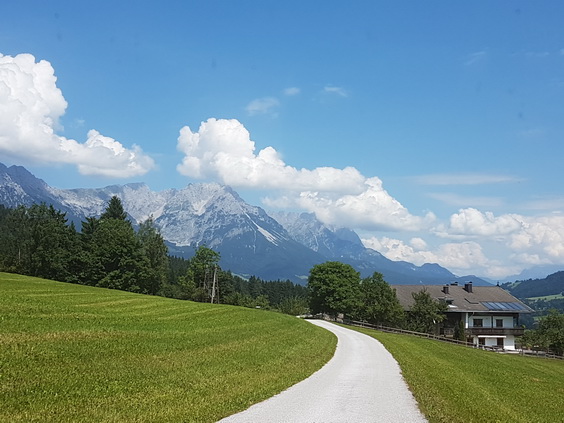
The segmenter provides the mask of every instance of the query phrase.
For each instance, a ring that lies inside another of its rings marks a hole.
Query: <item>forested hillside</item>
[[[564,271],[560,271],[550,275],[543,279],[530,279],[503,284],[502,287],[507,290],[513,295],[522,300],[536,311],[535,315],[529,317],[529,321],[525,320],[528,327],[533,325],[535,316],[543,316],[547,314],[552,310],[557,310],[564,313]]]
[[[46,204],[26,206],[11,209],[0,206],[0,271],[9,272],[61,281],[195,301],[224,303],[251,307],[274,308],[292,314],[305,313],[307,292],[305,287],[296,285],[289,281],[263,281],[255,277],[243,279],[221,269],[218,264],[220,257],[218,253],[204,246],[197,247],[193,258],[189,260],[167,255],[168,250],[161,235],[150,218],[140,224],[136,230],[128,218],[118,197],[112,197],[100,218],[87,217],[78,231],[73,222],[68,222],[65,214]],[[211,293],[212,279],[216,282]]]
[[[550,275],[543,279],[532,279],[503,284],[502,287],[518,298],[524,298],[539,297],[560,294],[564,291],[564,271],[560,271]]]

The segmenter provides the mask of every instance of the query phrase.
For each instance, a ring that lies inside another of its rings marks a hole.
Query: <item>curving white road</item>
[[[221,420],[220,423],[333,423],[404,422],[415,423],[427,421],[419,410],[416,402],[404,381],[398,364],[380,342],[366,335],[320,320],[314,320],[310,323],[326,328],[338,336],[337,348],[333,358],[321,369],[305,380],[269,399],[254,405],[244,411]]]

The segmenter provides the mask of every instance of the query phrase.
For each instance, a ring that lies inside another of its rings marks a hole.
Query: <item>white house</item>
[[[445,320],[438,327],[438,332],[448,337],[454,335],[454,329],[462,320],[468,341],[480,346],[495,347],[511,350],[515,350],[515,337],[523,335],[524,330],[519,324],[519,315],[523,313],[531,313],[532,309],[498,286],[475,286],[470,282],[462,286],[455,283],[444,285],[394,285],[398,299],[405,310],[409,311],[414,302],[412,294],[424,290],[435,300],[446,303],[448,307]]]

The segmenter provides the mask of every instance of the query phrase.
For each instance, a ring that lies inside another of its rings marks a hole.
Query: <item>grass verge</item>
[[[422,411],[431,422],[467,423],[516,422],[552,422],[563,421],[564,375],[564,361],[534,358],[489,352],[405,335],[391,334],[368,329],[349,327],[375,338],[383,344],[399,363],[404,377],[418,402]]]
[[[329,360],[335,350],[336,340],[334,335],[307,322],[281,314],[237,307],[196,303],[62,283],[0,272],[0,422],[213,422],[271,396],[307,377]]]

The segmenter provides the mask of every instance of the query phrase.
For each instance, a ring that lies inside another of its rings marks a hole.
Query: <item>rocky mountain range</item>
[[[91,216],[99,216],[112,196],[119,196],[134,225],[140,223],[151,216],[167,242],[171,254],[190,258],[199,245],[205,245],[221,253],[221,267],[243,277],[254,275],[266,280],[287,279],[304,284],[312,266],[330,260],[335,260],[350,264],[365,277],[376,271],[381,272],[390,284],[424,284],[472,281],[476,284],[489,284],[476,276],[457,277],[437,264],[414,265],[410,263],[391,261],[378,252],[365,247],[356,233],[350,229],[326,226],[309,213],[268,213],[259,207],[248,204],[230,187],[212,183],[189,184],[184,188],[155,192],[143,183],[116,185],[95,189],[59,189],[51,187],[21,166],[7,167],[0,163],[0,204],[9,207],[39,203],[52,204],[55,208],[67,213],[68,219],[80,226],[80,222]]]

